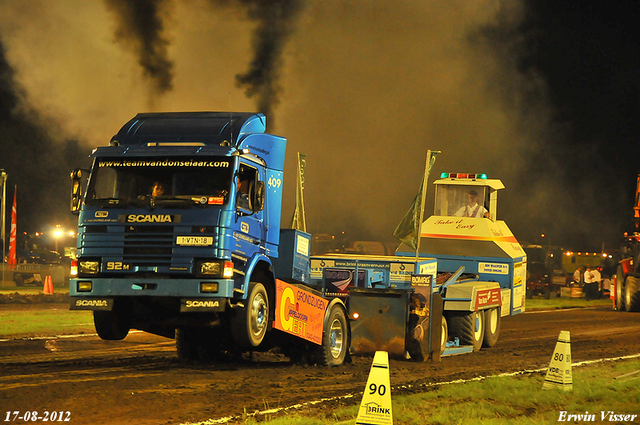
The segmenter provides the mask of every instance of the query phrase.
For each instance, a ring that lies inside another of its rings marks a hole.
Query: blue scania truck
[[[70,281],[71,310],[93,310],[96,331],[103,340],[121,340],[133,328],[176,339],[178,354],[183,359],[202,358],[202,352],[214,355],[230,351],[266,349],[276,343],[282,346],[303,347],[323,364],[338,364],[345,360],[348,347],[348,325],[344,303],[339,299],[318,301],[321,294],[310,287],[301,287],[309,278],[310,234],[289,229],[281,231],[280,224],[286,139],[266,133],[266,117],[255,113],[183,112],[139,114],[123,126],[108,145],[94,149],[92,169],[72,171],[71,211],[78,215],[78,255],[74,276]],[[308,332],[301,334],[299,303],[292,303],[292,293],[321,311],[303,316],[309,320]],[[281,301],[283,312],[276,317],[277,298]],[[310,349],[299,341],[300,337],[315,344]],[[269,332],[277,324],[283,332]],[[292,340],[282,337],[290,334],[298,338]]]
[[[445,354],[450,345],[492,346],[497,339],[500,316],[517,314],[524,309],[522,287],[526,259],[505,224],[482,218],[450,218],[457,197],[465,194],[470,186],[479,191],[484,188],[495,212],[495,192],[487,182],[467,179],[447,179],[439,185],[438,217],[426,220],[421,238],[437,249],[432,252],[425,243],[418,256],[402,245],[395,256],[310,256],[311,234],[280,227],[286,139],[266,132],[266,117],[260,113],[184,112],[138,114],[123,126],[107,145],[94,149],[92,169],[72,171],[71,211],[78,216],[77,258],[70,282],[71,310],[93,310],[96,331],[103,340],[121,340],[132,328],[175,339],[179,358],[186,360],[280,347],[291,359],[302,357],[324,365],[340,365],[350,355],[383,350],[420,359],[435,351]],[[440,312],[430,299],[436,292],[440,299]]]

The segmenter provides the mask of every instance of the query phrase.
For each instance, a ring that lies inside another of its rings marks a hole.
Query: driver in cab
[[[478,203],[478,193],[474,190],[470,190],[467,194],[467,204],[459,209],[455,214],[455,216],[462,217],[486,218],[490,218],[490,214],[486,208]]]
[[[151,196],[155,198],[161,196],[165,194],[165,189],[164,185],[160,182],[155,182],[152,187]]]

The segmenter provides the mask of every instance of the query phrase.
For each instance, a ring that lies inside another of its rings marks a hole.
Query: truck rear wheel
[[[245,302],[245,306],[239,309],[231,319],[231,324],[233,339],[240,346],[244,348],[251,348],[259,346],[264,339],[268,327],[269,319],[269,302],[267,292],[263,284],[259,282],[251,282],[249,286],[249,295]]]
[[[318,363],[325,366],[337,366],[343,364],[346,357],[348,346],[348,330],[346,317],[342,308],[338,305],[334,304],[331,309],[324,323],[324,327],[322,344],[317,350]]]
[[[95,329],[100,338],[104,340],[121,340],[125,338],[130,330],[131,322],[130,316],[125,312],[118,308],[117,310],[115,305],[112,311],[93,311]]]
[[[453,311],[448,314],[448,323],[451,335],[459,338],[461,345],[472,345],[474,351],[479,351],[482,346],[484,335],[484,315],[482,311],[467,312]]]
[[[484,324],[485,326],[483,342],[482,346],[486,348],[493,347],[496,343],[498,339],[500,329],[500,325],[501,315],[500,307],[492,308],[484,311]]]
[[[627,276],[624,288],[625,294],[625,309],[630,312],[635,311],[640,311],[640,294],[638,291],[638,284],[636,278],[632,276]]]

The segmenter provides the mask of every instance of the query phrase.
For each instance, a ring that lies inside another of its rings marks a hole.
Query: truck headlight
[[[85,260],[78,260],[78,275],[91,275],[99,273],[100,269],[100,262],[97,260]]]
[[[216,261],[215,262],[211,261],[206,261],[199,263],[198,272],[200,275],[215,276],[219,276],[221,273],[222,266],[220,262]]]
[[[217,260],[204,260],[196,262],[196,274],[199,276],[228,278],[228,279],[233,277],[233,262],[227,261],[228,262]]]

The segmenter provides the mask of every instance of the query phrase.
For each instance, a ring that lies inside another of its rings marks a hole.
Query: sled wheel
[[[482,346],[486,348],[493,347],[496,343],[498,339],[500,328],[500,322],[501,318],[500,307],[492,308],[484,311],[484,324],[485,326],[483,342]]]
[[[249,295],[245,302],[245,306],[238,310],[231,320],[233,340],[240,346],[244,348],[251,348],[259,346],[264,339],[268,327],[269,319],[269,304],[267,292],[263,284],[258,282],[251,282],[249,286]]]
[[[475,312],[467,312],[453,311],[449,313],[448,324],[451,331],[451,335],[459,338],[461,345],[472,345],[474,351],[479,351],[483,343],[484,331],[484,315],[482,311]]]
[[[337,366],[343,364],[346,357],[348,346],[348,328],[345,314],[342,308],[338,305],[334,304],[325,320],[323,333],[322,346],[317,347],[318,363],[325,366]]]
[[[443,315],[441,323],[441,346],[440,351],[441,355],[445,351],[447,342],[448,342],[448,325],[447,320]]]

